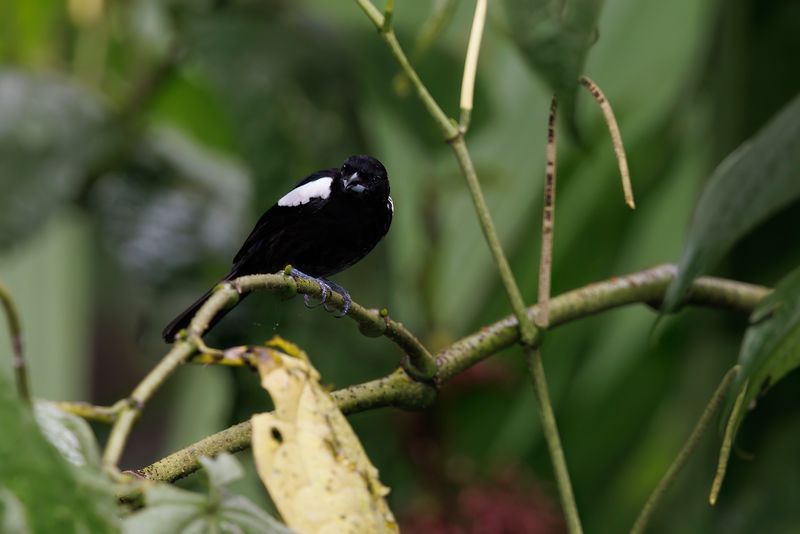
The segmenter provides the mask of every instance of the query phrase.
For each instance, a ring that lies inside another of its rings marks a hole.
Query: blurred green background
[[[397,215],[390,234],[368,258],[336,279],[366,306],[386,307],[435,350],[510,312],[455,161],[368,20],[353,2],[302,1],[3,0],[0,11],[0,278],[9,285],[20,309],[35,396],[109,404],[125,396],[166,350],[158,334],[165,323],[220,277],[257,217],[297,180],[317,169],[338,165],[351,153],[370,153],[388,168]],[[712,168],[800,90],[800,3],[793,0],[607,0],[586,69],[613,104],[628,151],[638,210],[625,210],[608,133],[588,94],[578,93],[582,147],[560,135],[553,293],[678,258],[694,201]],[[544,340],[545,363],[581,515],[589,533],[626,530],[685,438],[724,371],[735,362],[747,318],[727,312],[688,309],[650,331],[656,315],[642,305],[558,328]],[[546,532],[563,530],[544,442],[520,352],[514,348],[470,370],[445,387],[435,408],[419,415],[383,410],[350,417],[391,493],[390,504],[410,532],[450,532],[446,525],[472,525],[476,532]],[[548,89],[527,65],[509,36],[500,3],[490,2],[468,143],[511,264],[529,301],[535,300]],[[737,443],[753,460],[734,458],[717,507],[706,504],[720,440],[708,435],[653,520],[655,532],[798,532],[799,526],[800,377],[789,375],[746,421]],[[239,305],[207,339],[218,347],[260,341],[278,333],[304,347],[331,386],[341,387],[384,375],[396,365],[400,353],[388,340],[362,338],[352,322],[260,294]],[[138,467],[269,406],[253,375],[240,370],[187,366],[154,398],[132,437],[121,467]],[[474,2],[397,2],[396,31],[426,83],[449,115],[458,116],[458,91]],[[800,206],[794,205],[738,244],[714,273],[770,286],[799,261]],[[254,475],[238,487],[261,502],[267,498]],[[7,332],[0,332],[1,354],[9,354]]]

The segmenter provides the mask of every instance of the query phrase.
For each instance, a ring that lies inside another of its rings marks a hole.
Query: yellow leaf
[[[259,475],[287,525],[301,533],[368,532],[398,532],[398,527],[384,498],[390,490],[378,481],[378,471],[371,463],[352,429],[332,398],[319,383],[319,375],[299,348],[279,338],[267,343],[268,348],[258,351],[257,364],[263,387],[268,391],[275,405],[275,412],[253,415],[252,420],[252,447]]]

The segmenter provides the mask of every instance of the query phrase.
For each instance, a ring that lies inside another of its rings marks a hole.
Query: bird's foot
[[[348,291],[340,285],[332,281],[324,279],[321,279],[322,282],[326,283],[331,290],[341,294],[343,301],[343,306],[340,313],[335,313],[337,309],[329,308],[323,301],[323,305],[326,311],[334,313],[334,317],[340,318],[348,314],[352,304],[352,299]]]
[[[342,317],[347,314],[352,304],[352,300],[348,292],[341,286],[331,281],[321,278],[316,278],[306,274],[294,268],[292,268],[289,274],[294,277],[317,283],[320,287],[321,291],[321,297],[319,303],[312,303],[312,298],[309,294],[304,295],[304,303],[307,308],[314,308],[323,305],[324,309],[329,312],[335,312],[335,308],[330,308],[327,304],[328,296],[334,291],[339,293],[343,297],[344,304],[340,314],[335,314],[336,317]]]

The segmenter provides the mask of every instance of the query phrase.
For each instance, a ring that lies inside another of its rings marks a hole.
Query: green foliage
[[[14,389],[0,376],[0,425],[3,429],[3,437],[0,441],[0,498],[2,502],[0,526],[26,526],[21,532],[115,532],[117,523],[114,513],[114,500],[108,484],[102,485],[92,473],[80,472],[75,464],[85,464],[82,469],[91,470],[96,460],[96,445],[88,439],[86,423],[65,414],[55,414],[50,407],[37,408],[47,439],[41,433],[31,412],[16,399]],[[65,453],[66,459],[47,440],[58,439],[60,452]],[[16,532],[12,529],[5,532]]]
[[[747,390],[742,403],[745,408],[750,407],[757,396],[762,395],[784,377],[788,373],[800,366],[800,267],[785,277],[751,315],[750,320],[751,324],[746,331],[739,356],[742,371],[737,378],[729,403],[729,409],[733,404],[734,398],[744,387]],[[734,423],[737,428],[746,412],[742,410]]]
[[[145,490],[145,508],[130,515],[123,522],[122,533],[135,534],[146,532],[156,534],[170,534],[178,532],[186,534],[211,532],[257,534],[289,534],[293,532],[244,497],[229,494],[224,487],[243,476],[241,465],[227,452],[213,459],[204,457],[200,459],[209,480],[209,494],[204,495],[175,488],[165,483],[149,484]]]
[[[123,397],[164,351],[158,333],[166,320],[219,278],[253,221],[291,184],[312,170],[338,164],[348,153],[371,152],[389,168],[397,214],[387,240],[365,261],[337,278],[360,303],[387,308],[434,350],[509,312],[452,155],[422,107],[398,82],[398,69],[355,3],[308,0],[304,2],[102,2],[105,12],[94,25],[75,24],[62,1],[9,0],[0,21],[0,274],[19,300],[35,396],[112,402]],[[468,143],[504,246],[528,302],[535,299],[546,115],[550,96],[558,91],[564,117],[584,71],[597,81],[614,107],[628,151],[638,207],[630,214],[620,205],[616,166],[599,113],[583,95],[582,150],[560,135],[553,293],[680,257],[682,236],[694,198],[717,161],[753,134],[794,96],[800,84],[797,1],[619,0],[612,2],[549,2],[510,0],[506,5],[513,41],[496,22],[498,3],[490,2]],[[732,365],[745,325],[734,316],[688,310],[648,337],[654,314],[642,305],[547,332],[542,353],[586,531],[624,532],[673,457],[720,375]],[[546,451],[519,353],[510,350],[444,388],[434,409],[413,416],[386,410],[354,416],[352,422],[388,486],[394,511],[436,522],[419,510],[453,510],[467,502],[480,511],[471,489],[489,481],[519,488],[542,509],[553,505]],[[757,454],[754,462],[732,462],[725,491],[715,509],[707,506],[707,489],[718,446],[708,437],[653,520],[652,532],[798,531],[796,470],[798,373],[788,373],[759,403],[759,414],[740,429],[739,441]],[[311,353],[326,382],[337,388],[384,375],[400,356],[387,340],[362,338],[351,325],[290,302],[256,294],[218,325],[207,341],[221,347],[261,341],[276,333],[295,340]],[[200,366],[185,372],[202,378],[168,383],[146,408],[121,467],[136,468],[268,407],[252,374]],[[748,199],[736,186],[718,186],[749,204],[733,213],[695,210],[720,223],[703,242],[715,250],[693,274],[709,269],[735,239],[717,273],[770,286],[800,263],[794,229],[800,227],[800,209],[789,201],[796,177],[784,189],[763,187]],[[49,492],[28,518],[31,497],[0,479],[0,530],[24,524],[32,530],[63,506],[82,514],[89,496],[63,481],[80,479],[42,438],[34,448],[2,420],[0,424],[0,472],[28,468],[38,491]],[[446,111],[454,115],[473,2],[449,2],[456,7],[413,64]],[[105,129],[177,37],[181,59],[135,116],[135,127]],[[431,7],[425,2],[396,2],[394,26],[403,46],[410,51]],[[162,494],[182,505],[165,509],[199,523],[210,498],[202,476],[180,482],[202,494]],[[120,158],[93,179],[82,201],[77,194],[112,140],[124,148]],[[236,491],[267,508],[263,489],[254,480],[237,482]],[[797,149],[776,162],[796,165]],[[744,165],[755,143],[728,170]],[[0,330],[0,357],[8,340]]]
[[[751,140],[747,141],[720,163],[710,178],[697,205],[679,266],[679,272],[671,286],[664,303],[664,310],[673,311],[696,276],[712,265],[735,243],[759,224],[800,197],[800,96],[796,97]]]
[[[569,124],[574,124],[575,97],[579,86],[578,79],[583,75],[588,51],[598,38],[597,27],[603,0],[507,0],[508,18],[514,39],[529,63],[547,82],[558,98]]]

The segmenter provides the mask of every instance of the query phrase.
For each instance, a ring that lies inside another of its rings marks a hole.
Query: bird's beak
[[[349,176],[344,178],[344,185],[346,189],[352,182],[353,182],[358,180],[359,176],[357,172],[355,172]]]
[[[356,193],[362,193],[366,188],[361,182],[360,176],[356,172],[348,177],[344,177],[344,186],[345,190],[350,190]]]

